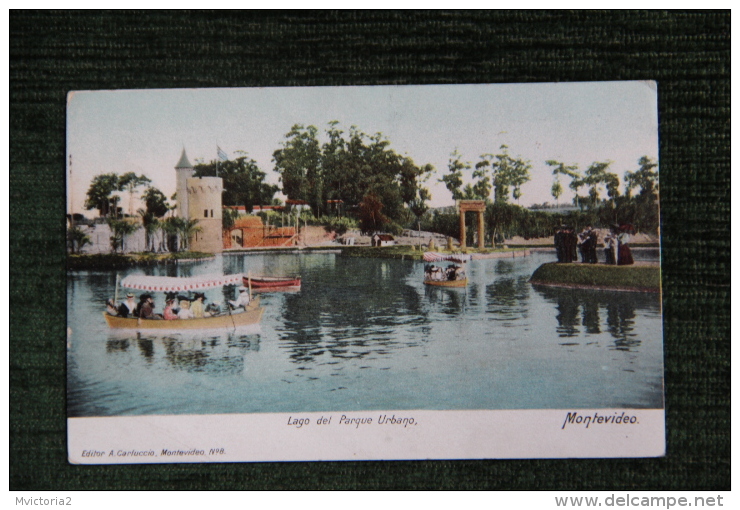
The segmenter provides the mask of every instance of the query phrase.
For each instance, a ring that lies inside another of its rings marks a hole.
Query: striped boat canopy
[[[445,261],[458,262],[462,263],[471,260],[472,256],[468,254],[443,254],[435,252],[424,252],[423,257],[424,261],[429,262],[438,262]]]
[[[160,291],[164,292],[183,291],[192,291],[201,290],[229,285],[241,285],[245,275],[241,274],[234,274],[230,275],[205,275],[187,278],[138,275],[129,275],[121,281],[121,286],[127,288],[150,291]]]

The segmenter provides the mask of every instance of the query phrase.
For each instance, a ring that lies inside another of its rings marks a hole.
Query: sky
[[[657,84],[645,81],[614,82],[340,87],[248,88],[87,91],[69,92],[67,104],[68,198],[68,210],[96,217],[97,211],[83,211],[84,197],[92,179],[98,174],[135,172],[151,178],[152,184],[170,197],[175,191],[175,166],[184,147],[191,162],[215,160],[217,145],[232,158],[238,157],[237,151],[245,151],[267,175],[268,182],[279,184],[272,156],[294,124],[317,126],[323,144],[328,123],[336,120],[346,133],[352,125],[369,135],[381,131],[396,153],[409,157],[418,165],[430,163],[437,169],[426,184],[432,193],[431,207],[454,205],[451,194],[439,180],[446,172],[451,153],[456,149],[473,167],[483,153],[496,153],[502,144],[508,145],[510,155],[531,161],[531,180],[522,186],[521,206],[556,201],[549,192],[553,183],[552,169],[544,163],[551,159],[578,166],[582,172],[595,161],[611,161],[610,170],[623,179],[624,171],[636,171],[642,155],[658,160]],[[564,178],[560,203],[570,202],[573,196]],[[129,203],[127,194],[121,203],[126,211]]]

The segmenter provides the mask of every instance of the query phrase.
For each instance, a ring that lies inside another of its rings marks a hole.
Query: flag
[[[218,146],[217,147],[217,154],[218,158],[222,161],[227,161],[228,159],[228,157],[226,153]]]

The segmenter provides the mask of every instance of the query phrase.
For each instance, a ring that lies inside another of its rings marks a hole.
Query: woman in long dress
[[[618,240],[618,256],[617,265],[632,265],[634,262],[629,246],[630,238],[631,226],[627,225],[622,225],[620,228],[620,232],[617,238]]]
[[[616,265],[616,250],[617,244],[616,233],[612,231],[607,234],[604,239],[604,249],[606,264],[611,265]]]

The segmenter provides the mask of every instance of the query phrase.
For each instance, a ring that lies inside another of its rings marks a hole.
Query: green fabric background
[[[10,19],[10,489],[337,489],[416,488],[473,489],[730,489],[730,12],[299,12],[11,12]],[[69,90],[134,88],[530,82],[656,79],[659,85],[667,433],[667,457],[658,459],[636,459],[277,463],[190,465],[70,466],[66,459],[65,387],[65,95]]]

